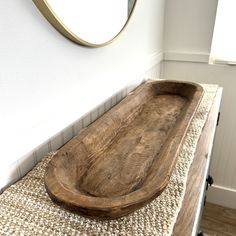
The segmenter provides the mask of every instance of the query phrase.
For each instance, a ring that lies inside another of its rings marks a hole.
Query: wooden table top
[[[212,148],[214,140],[215,132],[217,124],[218,113],[219,111],[223,88],[218,88],[214,101],[201,135],[196,149],[195,156],[189,171],[188,176],[185,195],[183,200],[181,209],[178,215],[177,220],[174,227],[173,235],[178,236],[188,236],[197,234],[198,227],[199,217],[201,217],[201,209],[202,201],[204,201],[203,197],[205,189],[206,178],[207,178],[210,161]]]

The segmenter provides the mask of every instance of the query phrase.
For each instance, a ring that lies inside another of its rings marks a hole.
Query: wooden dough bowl
[[[191,120],[203,95],[203,90],[201,86],[193,83],[170,81],[147,81],[101,117],[83,130],[60,149],[47,166],[45,174],[45,185],[50,198],[60,205],[84,216],[105,219],[114,219],[128,214],[145,205],[160,195],[167,185],[176,162],[177,157]]]

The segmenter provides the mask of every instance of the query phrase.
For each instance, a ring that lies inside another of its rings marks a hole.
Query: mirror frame
[[[99,47],[105,46],[111,43],[120,36],[121,33],[123,32],[127,25],[134,11],[134,9],[138,0],[135,0],[134,3],[133,7],[128,18],[126,22],[119,32],[110,40],[100,44],[95,44],[84,40],[71,31],[59,18],[47,2],[47,0],[32,0],[37,7],[44,16],[52,26],[58,30],[59,32],[72,41],[83,46],[92,47],[94,48]]]

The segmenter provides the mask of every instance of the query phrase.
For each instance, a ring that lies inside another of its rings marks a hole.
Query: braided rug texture
[[[39,236],[54,235],[87,235],[122,236],[129,235],[127,236],[171,235],[179,211],[181,207],[186,185],[188,171],[193,159],[198,140],[210,109],[217,90],[217,85],[203,85],[205,92],[200,105],[191,123],[186,137],[168,186],[160,196],[144,207],[129,215],[116,220],[109,220],[103,221],[88,219],[63,209],[53,203],[46,192],[44,185],[44,173],[47,165],[55,153],[49,153],[35,168],[19,181],[4,191],[0,198],[0,236],[12,236],[19,235],[30,236],[35,235]]]

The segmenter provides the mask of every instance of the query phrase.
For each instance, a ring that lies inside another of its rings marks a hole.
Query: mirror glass
[[[118,35],[124,28],[133,11],[136,0],[34,0],[35,3],[40,10],[53,26],[66,36],[75,42],[89,46],[102,46],[107,44],[117,37]]]

